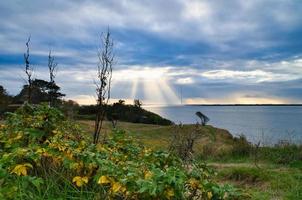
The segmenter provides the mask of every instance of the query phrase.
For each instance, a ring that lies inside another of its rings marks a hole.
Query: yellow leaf
[[[27,168],[32,168],[32,165],[28,163],[24,163],[26,164],[20,164],[15,166],[13,170],[12,169],[11,173],[14,173],[18,175],[19,176],[24,175],[22,176],[26,176],[27,174]]]
[[[199,181],[194,178],[191,178],[188,182],[190,186],[194,189],[197,189],[199,186]]]
[[[79,187],[80,187],[88,183],[88,177],[86,176],[83,177],[77,176],[73,178],[72,182],[74,183]]]
[[[113,193],[124,192],[126,191],[126,188],[122,186],[119,182],[114,182],[112,185],[111,189]]]
[[[106,152],[107,151],[104,147],[103,145],[99,144],[96,146],[97,150],[101,152],[101,151]]]
[[[22,138],[23,136],[23,134],[19,132],[15,138],[12,140],[18,140]]]
[[[70,159],[74,158],[73,157],[73,153],[69,150],[68,149],[66,153],[65,151],[66,158],[67,157]]]
[[[98,181],[98,184],[106,184],[111,183],[110,178],[109,178],[106,176],[101,176]]]
[[[152,172],[148,171],[146,171],[144,175],[144,178],[147,179],[151,178],[153,174]]]
[[[168,188],[165,192],[165,195],[167,199],[171,199],[175,194],[174,195],[174,190],[172,188]]]
[[[209,200],[212,199],[213,195],[211,191],[209,192],[207,192],[207,196]]]

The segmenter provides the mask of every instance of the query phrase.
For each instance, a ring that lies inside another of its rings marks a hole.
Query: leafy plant
[[[213,173],[206,165],[194,164],[186,167],[178,157],[165,151],[155,151],[138,144],[122,130],[114,130],[103,144],[91,144],[91,136],[81,130],[79,126],[65,119],[59,111],[46,105],[33,106],[25,105],[15,113],[8,114],[5,124],[0,126],[0,198],[13,199],[54,199],[71,198],[94,199],[215,199],[237,199],[239,194],[235,189],[229,186],[221,186],[212,180]]]

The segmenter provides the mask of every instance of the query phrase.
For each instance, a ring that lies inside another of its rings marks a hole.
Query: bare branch
[[[56,76],[57,70],[58,69],[57,66],[58,64],[54,62],[55,59],[53,55],[52,57],[52,52],[50,49],[48,57],[48,63],[49,73],[50,83],[52,87],[50,88],[52,88],[49,92],[49,102],[50,106],[53,106],[54,104],[55,94],[54,87],[53,87],[55,84],[55,80],[54,80]]]
[[[106,106],[108,104],[110,97],[111,90],[112,72],[112,67],[114,58],[113,51],[113,40],[111,39],[111,35],[109,29],[108,29],[106,33],[106,34],[101,33],[101,37],[102,47],[98,50],[97,57],[98,55],[97,74],[97,81],[95,82],[96,86],[97,102],[97,111],[95,123],[94,139],[93,141],[94,143],[98,143],[102,126],[103,121],[105,116]]]
[[[28,91],[27,98],[28,103],[31,103],[32,89],[32,80],[33,72],[33,68],[30,64],[29,57],[30,56],[29,52],[30,50],[29,45],[31,38],[31,36],[29,36],[27,41],[26,44],[26,53],[24,53],[25,70],[24,70],[27,76]]]

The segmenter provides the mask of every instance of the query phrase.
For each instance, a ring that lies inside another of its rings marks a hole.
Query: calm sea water
[[[190,124],[198,122],[198,118],[195,114],[198,110],[210,118],[209,124],[221,128],[226,129],[234,135],[244,134],[248,140],[254,143],[260,141],[266,145],[270,145],[278,143],[281,140],[287,140],[294,143],[302,144],[302,106],[168,106],[164,107],[148,106],[144,108],[171,120],[176,123]]]

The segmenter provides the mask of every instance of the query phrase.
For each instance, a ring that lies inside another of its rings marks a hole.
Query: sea
[[[197,123],[200,119],[194,114],[198,111],[206,115],[210,120],[208,124],[218,128],[226,129],[234,136],[244,135],[250,142],[255,143],[259,142],[263,145],[273,145],[281,143],[289,143],[302,144],[302,106],[208,106],[204,105],[200,106],[194,105],[181,105],[177,106],[145,106],[144,108],[170,120],[177,124],[181,123],[184,124],[192,124]]]

